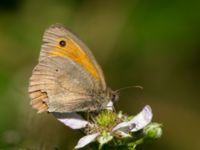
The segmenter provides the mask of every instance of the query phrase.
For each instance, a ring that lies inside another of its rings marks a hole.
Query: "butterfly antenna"
[[[143,90],[143,87],[139,85],[135,85],[137,86],[129,86],[121,88],[115,91],[117,93],[118,93],[123,90],[134,88],[138,89]]]

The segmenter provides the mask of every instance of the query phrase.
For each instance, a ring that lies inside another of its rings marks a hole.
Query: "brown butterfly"
[[[109,101],[112,101],[116,99],[117,95],[114,91],[107,87],[102,70],[96,61],[94,57],[86,45],[80,40],[72,33],[60,24],[56,24],[49,27],[45,32],[43,36],[43,43],[42,45],[38,63],[34,69],[31,76],[30,81],[29,88],[29,92],[31,99],[31,103],[32,107],[38,110],[38,112],[42,112],[46,111],[51,112],[68,112],[91,111],[97,111],[105,108]]]

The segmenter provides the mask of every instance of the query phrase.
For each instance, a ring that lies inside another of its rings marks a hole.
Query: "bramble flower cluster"
[[[80,129],[84,131],[85,135],[80,139],[74,149],[79,149],[89,145],[93,142],[98,142],[98,149],[102,149],[106,145],[112,148],[121,147],[125,147],[130,150],[135,150],[136,146],[143,143],[146,139],[157,139],[161,137],[162,131],[161,124],[156,123],[152,123],[152,118],[153,116],[151,108],[148,104],[135,116],[130,116],[123,114],[120,110],[118,113],[114,111],[112,102],[110,102],[107,109],[102,111],[98,113],[88,113],[87,119],[84,119],[80,114],[76,113],[54,113],[54,116],[61,122],[67,126],[73,129]]]

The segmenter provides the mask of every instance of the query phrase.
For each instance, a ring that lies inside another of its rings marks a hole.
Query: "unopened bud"
[[[144,128],[143,133],[144,133],[146,138],[155,139],[157,139],[161,137],[162,133],[162,131],[161,124],[155,123],[151,123]]]

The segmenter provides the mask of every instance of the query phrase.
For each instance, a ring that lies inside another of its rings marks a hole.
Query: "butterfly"
[[[33,70],[30,78],[28,91],[31,99],[31,106],[39,112],[73,112],[94,111],[98,111],[104,109],[107,105],[109,101],[114,101],[118,97],[116,92],[107,87],[102,70],[89,49],[78,37],[67,29],[61,24],[54,24],[49,27],[45,32],[43,36],[43,44],[42,44],[38,63]]]

